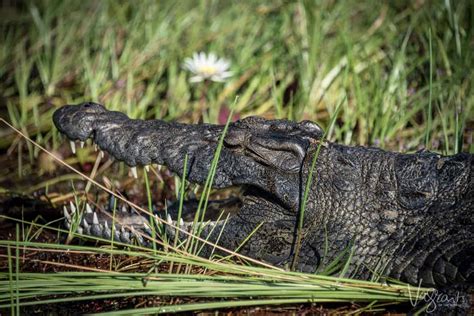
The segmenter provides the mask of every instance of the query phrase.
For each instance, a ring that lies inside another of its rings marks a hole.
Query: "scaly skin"
[[[239,212],[229,219],[218,244],[233,250],[261,223],[265,223],[242,248],[241,253],[281,266],[291,263],[295,252],[296,225],[303,194],[314,154],[321,147],[309,193],[303,228],[304,237],[298,260],[298,269],[313,272],[319,265],[328,263],[353,243],[352,270],[357,277],[368,278],[372,269],[382,266],[387,274],[411,283],[440,286],[473,282],[474,231],[472,214],[474,203],[473,155],[465,153],[447,157],[425,151],[414,154],[400,154],[372,148],[350,147],[321,141],[323,132],[316,124],[308,121],[299,123],[251,117],[231,124],[226,135],[213,186],[217,188],[242,185],[245,189]],[[185,153],[189,156],[187,178],[194,183],[205,183],[223,126],[205,124],[189,125],[154,120],[150,121],[132,120],[122,113],[108,111],[101,105],[93,103],[65,106],[56,111],[53,118],[56,127],[72,141],[92,139],[101,149],[132,167],[139,165],[163,164],[178,174],[182,175]],[[103,236],[110,235],[110,230],[104,228],[104,218],[92,220],[92,215],[88,213],[86,233]],[[223,222],[214,222],[203,229],[211,241],[215,241]],[[122,216],[139,229],[145,219],[138,215],[124,212]],[[212,226],[218,227],[211,233]]]

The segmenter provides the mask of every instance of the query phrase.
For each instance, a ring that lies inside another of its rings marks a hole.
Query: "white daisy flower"
[[[231,63],[227,60],[222,58],[218,58],[215,54],[211,53],[207,54],[201,52],[199,53],[194,53],[192,58],[186,58],[184,62],[183,67],[188,70],[195,75],[190,78],[190,82],[200,82],[205,80],[209,80],[217,82],[223,82],[234,74],[230,71],[228,71]]]

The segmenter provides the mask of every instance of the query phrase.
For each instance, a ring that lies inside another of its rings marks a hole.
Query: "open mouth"
[[[217,227],[223,228],[226,220],[239,214],[243,204],[257,205],[257,212],[266,209],[281,213],[280,216],[294,217],[299,199],[299,170],[308,144],[307,135],[320,132],[310,125],[289,126],[287,122],[277,122],[282,126],[273,126],[264,121],[251,121],[252,129],[245,122],[232,125],[226,136],[212,186],[217,189],[230,187],[240,189],[240,196],[234,196],[221,200],[212,200],[207,203],[206,212],[207,216],[199,219],[199,224],[207,226],[209,231]],[[54,112],[53,120],[59,131],[69,139],[72,152],[76,152],[76,145],[79,140],[81,148],[88,139],[92,140],[92,145],[129,166],[134,177],[138,177],[137,165],[148,169],[152,164],[165,165],[180,176],[184,173],[189,182],[201,184],[205,183],[224,127],[210,124],[190,125],[153,120],[147,121],[129,119],[125,114],[108,110],[100,104],[92,103],[84,103],[80,105],[67,105]],[[151,227],[150,218],[145,214],[139,215],[137,211],[126,205],[122,205],[114,210],[113,203],[109,203],[107,210],[109,214],[114,213],[118,226],[111,216],[96,212],[88,205],[79,220],[76,229],[80,233],[129,243],[135,238],[140,244],[147,244],[138,232],[144,232],[151,236]],[[199,200],[187,200],[183,206],[183,212],[179,214],[179,201],[170,204],[166,212],[156,212],[170,224],[189,231],[196,222],[194,213],[199,207]],[[69,208],[65,207],[66,226],[71,227],[74,220],[75,208],[71,203]],[[265,217],[257,215],[243,221],[255,222]],[[287,137],[296,133],[304,134],[301,139]],[[185,156],[189,158],[184,171]]]
[[[162,220],[166,223],[165,228],[168,237],[172,238],[177,231],[170,227],[178,227],[182,230],[192,233],[196,231],[196,224],[206,231],[223,228],[228,220],[237,214],[242,206],[242,199],[249,201],[261,198],[255,196],[256,191],[247,186],[240,186],[227,189],[222,198],[207,201],[205,209],[197,216],[196,211],[205,207],[200,204],[200,200],[194,197],[183,200],[182,206],[179,200],[169,201],[164,209],[153,209],[153,218],[116,198],[114,195],[110,195],[108,203],[103,207],[96,209],[88,203],[85,204],[83,212],[77,212],[77,207],[71,202],[63,207],[66,228],[70,229],[75,224],[74,230],[80,234],[93,236],[109,240],[113,237],[114,241],[130,244],[136,244],[151,247],[151,239],[144,237],[143,233],[150,237],[157,235],[157,225]],[[138,178],[137,167],[131,167],[133,177]],[[196,222],[196,216],[200,219]]]

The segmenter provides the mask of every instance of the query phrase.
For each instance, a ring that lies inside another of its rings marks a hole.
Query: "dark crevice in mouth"
[[[209,221],[207,220],[216,221],[220,217],[225,219],[228,215],[231,217],[238,213],[242,205],[241,199],[237,196],[233,196],[220,200],[209,200],[206,210],[204,221]],[[198,208],[199,203],[199,199],[190,199],[184,201],[182,210],[181,217],[185,222],[192,222]],[[167,208],[167,212],[173,220],[177,220],[179,211],[179,201],[173,201]]]
[[[286,204],[276,195],[272,193],[260,188],[256,186],[248,185],[244,186],[243,185],[242,193],[243,197],[247,199],[249,198],[261,201],[262,200],[268,201],[270,203],[279,206],[280,209],[285,210],[288,208]]]

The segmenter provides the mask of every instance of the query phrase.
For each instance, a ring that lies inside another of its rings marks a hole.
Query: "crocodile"
[[[253,258],[282,267],[295,263],[298,271],[313,272],[335,260],[338,255],[350,249],[351,271],[355,277],[368,279],[381,266],[386,275],[409,283],[440,287],[455,284],[472,284],[474,279],[474,216],[474,155],[467,153],[445,156],[425,150],[406,154],[368,147],[350,147],[325,140],[324,132],[316,123],[309,121],[269,120],[259,117],[247,117],[225,126],[209,124],[187,124],[157,120],[130,119],[125,113],[107,110],[103,105],[91,101],[76,105],[65,105],[54,111],[53,120],[58,130],[72,142],[92,140],[94,144],[114,158],[127,164],[136,176],[136,166],[163,165],[193,183],[205,184],[221,136],[225,132],[212,186],[216,188],[238,187],[242,193],[230,203],[238,209],[226,220],[215,220],[202,228],[202,237],[229,249],[235,249],[241,245],[240,252]],[[79,229],[87,234],[110,238],[112,221],[88,209]],[[122,212],[121,219],[134,227],[148,233],[148,217],[135,212]],[[129,232],[117,224],[114,238],[129,241]],[[169,220],[188,228],[191,223],[175,218]],[[191,208],[197,204],[191,202],[186,205]],[[66,209],[66,218],[71,216]]]

